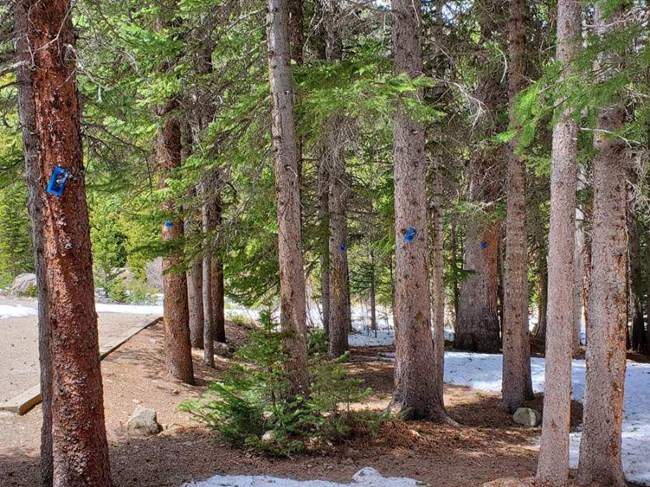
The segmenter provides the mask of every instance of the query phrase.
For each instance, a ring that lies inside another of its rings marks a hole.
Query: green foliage
[[[270,320],[270,314],[264,313],[262,317],[262,326],[251,335],[249,344],[239,350],[235,356],[239,362],[225,376],[222,381],[212,383],[203,399],[184,402],[179,408],[192,414],[196,420],[219,432],[224,440],[235,445],[251,447],[275,456],[286,456],[305,451],[314,451],[358,433],[370,433],[380,424],[382,417],[376,413],[355,411],[349,406],[368,397],[370,390],[361,387],[363,381],[349,378],[344,364],[347,355],[336,361],[329,360],[324,353],[324,340],[321,332],[310,336],[310,348],[312,352],[310,359],[311,397],[290,397],[288,378],[283,368],[286,358],[282,348],[282,333],[277,331],[277,325]]]
[[[9,286],[18,274],[34,271],[32,243],[29,216],[27,210],[27,192],[23,180],[17,180],[1,190],[0,207],[0,288]]]

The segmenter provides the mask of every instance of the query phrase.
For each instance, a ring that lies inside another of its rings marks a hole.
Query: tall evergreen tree
[[[394,122],[394,174],[396,243],[395,264],[395,304],[396,354],[394,404],[401,406],[401,417],[408,419],[446,419],[442,397],[443,392],[436,380],[429,297],[429,261],[427,235],[427,222],[425,152],[425,133],[423,124],[415,119],[408,109],[404,101],[399,101]],[[407,0],[395,0],[392,5],[393,21],[393,48],[397,73],[412,79],[422,75],[423,69],[421,47],[422,23],[420,7]],[[417,99],[423,95],[420,91],[410,96]]]
[[[294,91],[292,78],[289,36],[289,19],[288,0],[269,0],[268,17],[268,52],[272,109],[272,128],[277,204],[279,261],[280,273],[281,327],[284,335],[283,344],[288,359],[285,365],[291,382],[293,395],[309,395],[306,317],[305,281],[302,258],[299,161],[300,157],[293,110]]]
[[[75,38],[71,13],[72,5],[66,0],[47,2],[32,1],[21,5],[19,30],[26,33],[23,55],[31,53],[31,73],[21,73],[21,81],[27,84],[22,102],[24,129],[30,128],[32,107],[35,136],[26,138],[26,158],[32,194],[31,206],[33,223],[40,226],[42,239],[35,242],[36,252],[43,248],[43,260],[39,262],[39,277],[44,277],[46,284],[41,289],[47,312],[47,324],[41,328],[49,331],[49,340],[40,340],[51,363],[45,363],[44,396],[51,396],[51,404],[46,404],[46,424],[51,413],[51,429],[52,481],[54,486],[110,486],[111,482],[104,414],[96,312],[94,305],[94,289],[88,212],[86,201],[80,123],[80,112],[76,76]],[[49,477],[46,457],[43,472]],[[49,444],[43,451],[49,456]],[[45,186],[49,178],[51,182],[47,191]],[[35,175],[41,176],[36,185]],[[39,169],[29,168],[35,163]]]
[[[503,365],[502,395],[504,408],[511,413],[524,404],[524,400],[533,398],[530,365],[530,355],[528,321],[528,309],[527,252],[525,195],[526,179],[525,163],[516,151],[517,137],[511,143],[508,158],[506,236],[506,247],[504,269]],[[516,126],[517,122],[514,113],[514,105],[517,95],[526,87],[526,31],[527,5],[525,0],[510,0],[509,38],[509,69],[508,74],[511,109],[511,123]]]
[[[571,118],[571,109],[558,109],[560,120],[554,125],[551,176],[551,198],[548,269],[548,301],[547,316],[545,389],[542,439],[538,463],[537,480],[542,486],[563,487],[568,483],[571,376],[571,358],[573,349],[572,326],[567,326],[574,320],[574,286],[575,218],[577,179],[577,122]],[[578,51],[581,28],[581,10],[579,0],[559,0],[558,5],[557,39],[556,58],[562,65],[564,81],[570,82],[571,76],[570,64],[574,61]]]

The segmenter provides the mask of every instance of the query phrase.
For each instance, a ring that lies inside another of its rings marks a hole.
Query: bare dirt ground
[[[219,376],[231,363],[226,359],[219,360],[215,370],[202,366],[199,353],[195,353],[195,370],[199,381],[196,387],[185,386],[166,377],[163,371],[162,326],[158,324],[143,331],[103,361],[102,370],[104,379],[107,426],[111,448],[112,473],[116,486],[150,487],[177,487],[188,481],[203,479],[220,473],[268,475],[299,479],[324,479],[347,482],[358,469],[367,466],[374,467],[386,476],[404,476],[418,479],[438,487],[480,486],[484,482],[505,476],[528,477],[534,474],[537,454],[534,439],[540,435],[540,428],[526,428],[515,425],[510,416],[499,410],[499,395],[457,387],[445,387],[448,412],[463,426],[458,427],[420,422],[388,422],[376,438],[362,438],[343,445],[325,455],[302,455],[287,459],[269,458],[253,452],[239,450],[224,444],[211,432],[192,424],[188,415],[177,410],[178,402],[202,394],[209,380]],[[0,416],[0,486],[38,486],[38,450],[40,411],[39,407],[23,417]],[[351,374],[364,379],[374,392],[367,405],[374,408],[386,408],[392,388],[393,364],[379,359],[378,353],[390,348],[373,350],[352,350]],[[159,436],[143,439],[127,438],[123,432],[123,425],[138,403],[154,408],[165,429]],[[229,323],[228,334],[238,343],[244,339],[246,331]],[[573,410],[573,423],[577,426],[581,413],[578,403]],[[542,409],[539,397],[533,406]]]
[[[18,395],[28,389],[38,384],[39,380],[37,316],[31,316],[22,318],[9,318],[0,320],[0,402],[6,401]],[[100,313],[99,318],[99,334],[100,346],[123,335],[126,331],[136,325],[146,321],[152,322],[157,316],[151,315],[132,315],[112,313]]]

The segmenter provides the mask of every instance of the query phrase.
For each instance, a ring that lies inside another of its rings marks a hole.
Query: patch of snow
[[[37,309],[21,305],[0,305],[0,319],[17,318],[31,316],[38,314]]]
[[[385,478],[373,468],[367,467],[358,472],[354,475],[351,483],[343,484],[321,480],[316,480],[302,481],[264,476],[227,475],[223,476],[215,476],[205,481],[187,484],[184,486],[211,487],[329,487],[413,487],[427,485],[412,479],[404,478]]]
[[[626,372],[622,443],[622,462],[627,479],[645,485],[650,485],[650,407],[650,364],[628,362]],[[502,355],[445,351],[445,372],[444,379],[447,384],[466,386],[476,389],[497,392],[501,392],[502,362]],[[581,402],[584,397],[586,366],[584,360],[572,360],[572,398]],[[545,359],[536,357],[531,359],[531,374],[534,391],[544,392]],[[571,433],[571,467],[577,468],[581,432]],[[381,354],[387,358],[394,358],[394,353]]]

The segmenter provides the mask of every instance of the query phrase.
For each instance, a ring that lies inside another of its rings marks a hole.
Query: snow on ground
[[[25,306],[19,305],[4,305],[0,304],[0,319],[16,318],[25,317],[33,315],[37,315],[37,310],[33,308]]]
[[[378,472],[372,468],[366,467],[358,472],[354,475],[351,483],[343,484],[320,480],[300,481],[262,476],[216,476],[205,481],[189,484],[185,484],[186,486],[209,487],[324,487],[412,487],[426,485],[421,482],[405,478],[385,478]]]
[[[637,363],[628,361],[626,375],[623,426],[623,446],[622,457],[624,469],[628,479],[646,485],[650,485],[650,405],[650,364]],[[469,353],[449,351],[445,353],[445,383],[466,386],[476,389],[497,392],[501,391],[502,355]],[[586,367],[584,360],[572,360],[572,397],[576,400],[582,401],[584,397]],[[536,392],[544,392],[544,378],[545,358],[531,358],[531,370],[533,386]],[[571,434],[571,466],[577,468],[581,432]],[[381,354],[386,358],[394,358],[394,354]]]

